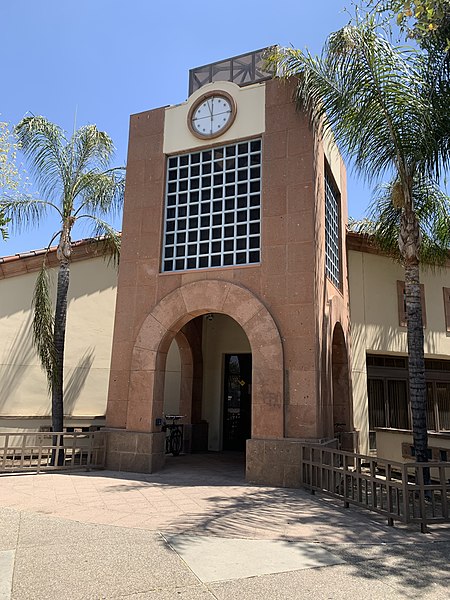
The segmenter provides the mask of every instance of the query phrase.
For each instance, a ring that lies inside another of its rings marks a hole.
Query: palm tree
[[[269,59],[280,77],[297,77],[296,100],[299,108],[306,109],[312,123],[322,135],[332,135],[341,149],[353,161],[354,169],[370,183],[378,183],[387,175],[393,183],[383,190],[377,210],[371,214],[377,221],[366,221],[362,229],[383,239],[396,240],[396,253],[405,268],[405,294],[409,367],[409,387],[413,421],[413,437],[417,461],[427,462],[426,392],[423,329],[419,271],[421,259],[431,262],[439,262],[448,250],[450,238],[449,199],[440,191],[437,183],[442,170],[448,163],[448,110],[449,90],[438,87],[439,73],[429,71],[431,58],[417,50],[394,46],[378,32],[371,18],[363,22],[349,25],[330,36],[320,57],[313,57],[310,53],[290,48],[277,50]],[[428,217],[420,220],[425,213]]]
[[[63,432],[63,367],[69,281],[72,250],[72,229],[81,220],[89,220],[91,234],[105,249],[107,254],[114,259],[118,258],[120,250],[120,236],[104,219],[120,209],[123,201],[124,183],[124,168],[109,168],[114,149],[112,141],[106,133],[99,131],[95,125],[89,125],[78,128],[68,140],[61,128],[41,116],[30,116],[23,119],[15,128],[20,148],[29,162],[42,198],[26,197],[1,199],[0,212],[18,229],[31,225],[37,227],[50,211],[56,212],[60,226],[48,244],[41,269],[37,277],[34,293],[33,338],[41,363],[46,373],[52,400],[52,431]],[[55,307],[54,311],[50,291],[51,285],[47,257],[50,247],[57,240],[57,256],[59,264]]]

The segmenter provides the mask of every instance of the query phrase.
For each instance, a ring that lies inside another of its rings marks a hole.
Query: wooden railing
[[[450,466],[450,462],[403,463],[317,446],[301,444],[301,481],[303,486],[313,492],[319,491],[343,500],[345,508],[352,504],[378,513],[386,517],[390,526],[396,521],[420,524],[422,532],[426,532],[429,524],[450,522]]]
[[[6,433],[0,433],[0,473],[32,471],[37,472],[50,470],[93,469],[103,468],[105,464],[105,434],[100,431],[95,432],[71,433],[62,432]]]

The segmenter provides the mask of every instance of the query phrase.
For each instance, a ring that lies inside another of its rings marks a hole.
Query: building
[[[404,389],[406,336],[397,305],[402,309],[401,268],[379,254],[358,236],[346,233],[347,211],[345,166],[331,140],[321,140],[292,102],[293,84],[269,79],[261,68],[261,51],[190,71],[190,95],[186,103],[152,110],[131,116],[121,263],[115,297],[115,273],[97,257],[91,257],[92,245],[81,243],[73,278],[66,361],[74,399],[67,422],[68,426],[97,426],[105,413],[108,433],[108,468],[129,471],[154,471],[165,463],[165,435],[161,430],[161,418],[169,412],[183,413],[187,450],[245,450],[248,479],[275,485],[296,486],[299,481],[298,465],[299,441],[333,444],[338,437],[343,448],[368,451],[375,426],[404,428],[408,411]],[[12,257],[0,263],[3,270],[2,295],[12,299],[0,319],[0,326],[6,333],[1,369],[13,383],[0,406],[0,427],[23,427],[49,421],[44,379],[22,331],[30,325],[27,309],[16,311],[15,294],[27,297],[39,256]],[[426,351],[431,378],[430,427],[450,430],[448,409],[450,403],[449,270],[423,274],[427,316]],[[85,322],[76,316],[82,308],[93,317]],[[100,274],[97,282],[82,274],[94,270]],[[21,347],[27,348],[28,358],[21,357]],[[109,390],[106,404],[106,380],[109,376]],[[397,369],[393,375],[381,369]]]
[[[352,445],[353,435],[348,357],[348,309],[347,264],[341,243],[347,215],[344,165],[333,143],[321,141],[292,103],[293,85],[270,79],[256,68],[236,84],[236,64],[260,62],[261,53],[254,53],[191,73],[191,81],[201,81],[185,103],[131,116],[123,229],[123,247],[119,274],[109,393],[106,418],[109,435],[108,465],[115,469],[154,470],[164,463],[164,435],[161,430],[167,354],[174,340],[181,349],[181,411],[192,426],[193,445],[197,445],[196,432],[207,418],[209,445],[215,449],[246,445],[248,478],[292,484],[297,476],[290,449],[292,439],[333,440],[337,422]],[[240,375],[239,406],[233,384],[221,390],[232,374]],[[340,393],[333,396],[330,384],[332,377]]]
[[[67,427],[86,428],[104,426],[106,400],[108,389],[112,338],[117,282],[117,274],[113,266],[104,260],[97,245],[86,241],[75,244],[71,268],[65,354],[65,423]],[[48,393],[47,382],[32,343],[32,302],[35,280],[45,254],[44,250],[21,254],[0,259],[0,432],[15,430],[20,431],[51,430],[51,400]],[[54,267],[58,265],[55,248],[48,254],[48,264]],[[53,281],[56,285],[57,275],[55,267]]]
[[[410,456],[410,442],[406,451],[401,452],[401,444],[411,441],[411,435],[404,432],[412,427],[408,395],[406,322],[404,304],[404,272],[401,266],[378,252],[361,237],[350,233],[347,237],[351,314],[351,366],[355,423],[359,433],[361,451],[366,453],[377,446],[378,455],[401,459]],[[422,305],[424,320],[424,343],[427,390],[427,417],[429,433],[429,446],[437,448],[450,448],[450,345],[450,260],[443,269],[427,269],[421,271]],[[376,441],[375,427],[392,430],[389,436],[384,431],[382,440],[384,448]],[[435,453],[435,458],[448,459]],[[398,440],[395,451],[392,445]]]

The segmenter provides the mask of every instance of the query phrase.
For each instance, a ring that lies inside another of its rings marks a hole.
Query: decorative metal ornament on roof
[[[190,70],[189,75],[189,95],[196,91],[205,85],[217,81],[230,81],[242,87],[266,80],[270,79],[272,75],[264,69],[265,65],[265,58],[267,54],[273,47],[272,46],[236,56],[231,58],[195,68]]]

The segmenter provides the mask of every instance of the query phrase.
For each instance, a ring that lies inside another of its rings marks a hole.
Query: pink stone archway
[[[180,356],[181,368],[180,393],[180,401],[179,408],[180,414],[185,415],[186,423],[191,423],[192,409],[192,397],[193,375],[193,355],[191,347],[185,334],[180,330],[175,337]]]
[[[204,280],[187,284],[170,293],[159,302],[147,317],[141,327],[134,345],[131,369],[127,416],[127,430],[147,432],[158,431],[155,420],[163,414],[164,374],[167,352],[173,339],[187,322],[200,315],[214,312],[228,315],[240,324],[247,336],[252,350],[253,372],[252,403],[252,438],[279,438],[284,436],[283,348],[277,326],[264,305],[247,289],[230,282],[218,280]]]
[[[351,400],[349,369],[348,355],[344,332],[341,325],[338,321],[334,326],[332,341],[332,383],[333,423],[334,435],[340,435],[347,434],[353,431],[353,424]]]

